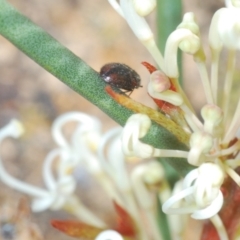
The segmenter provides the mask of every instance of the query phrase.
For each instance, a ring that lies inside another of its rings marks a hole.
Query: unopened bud
[[[169,89],[171,85],[171,83],[169,79],[163,72],[158,70],[159,71],[154,71],[150,76],[150,82],[151,80],[153,90],[157,92],[162,92]]]
[[[149,14],[155,9],[156,5],[157,5],[156,0],[133,0],[133,5],[135,10],[139,15],[143,17],[148,15]]]
[[[193,33],[198,36],[199,36],[199,27],[195,21],[195,18],[194,13],[190,12],[185,14],[184,13],[183,21],[181,22],[177,28],[179,29],[182,28],[188,29]]]
[[[146,184],[150,185],[154,185],[159,183],[163,180],[164,176],[164,171],[160,163],[156,162],[152,162],[148,167],[143,176],[143,180]]]
[[[218,131],[218,129],[217,129],[220,125],[223,119],[223,111],[217,106],[213,104],[206,104],[201,110],[201,114],[204,120],[204,130],[209,133],[215,136]]]
[[[227,11],[225,11],[220,15],[218,25],[218,30],[219,36],[224,46],[231,49],[240,49],[240,9],[234,8],[230,8],[232,9],[227,9]]]
[[[192,39],[187,39],[182,41],[179,45],[179,48],[184,52],[190,54],[195,54],[200,48],[200,43],[199,38],[195,37],[190,38]]]
[[[193,165],[198,166],[201,164],[204,156],[204,154],[208,153],[211,149],[213,145],[213,139],[211,135],[205,132],[195,132],[191,135],[190,142],[190,149],[188,157],[188,162]]]

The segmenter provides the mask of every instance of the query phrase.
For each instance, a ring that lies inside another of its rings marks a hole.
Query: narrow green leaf
[[[168,37],[176,28],[181,22],[182,20],[182,1],[180,0],[157,0],[157,39],[158,45],[162,53],[165,49],[165,45]],[[182,55],[180,51],[178,53],[178,64],[180,71],[180,82],[182,78]],[[181,84],[182,86],[182,81]]]
[[[157,222],[162,236],[164,240],[171,240],[171,236],[169,226],[168,220],[166,215],[165,214],[164,212],[163,214],[162,208],[162,204],[157,196],[157,214],[158,212],[157,218]]]

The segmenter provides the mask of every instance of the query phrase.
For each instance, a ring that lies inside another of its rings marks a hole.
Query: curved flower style
[[[81,219],[83,218],[86,222],[100,226],[105,226],[105,223],[99,219],[78,200],[74,194],[76,186],[76,181],[73,175],[73,167],[76,166],[76,158],[77,156],[80,160],[82,156],[75,155],[77,152],[69,151],[69,147],[66,143],[62,148],[56,149],[50,152],[45,159],[43,169],[43,177],[46,185],[46,189],[44,189],[25,183],[9,175],[5,169],[1,161],[0,162],[0,176],[2,181],[9,186],[33,197],[32,206],[32,210],[37,212],[45,210],[49,208],[53,210],[66,209]],[[14,120],[0,130],[0,143],[7,137],[19,137],[23,132],[23,127],[18,121]],[[57,178],[54,177],[53,170],[53,161],[58,158]],[[64,143],[63,138],[56,128],[53,128],[55,132],[60,138],[59,142]],[[70,118],[71,121],[71,114],[69,114]],[[67,118],[67,115],[63,116]]]
[[[32,197],[32,201],[31,206],[33,211],[37,212],[49,209],[54,210],[58,210],[62,209],[74,215],[82,221],[77,224],[70,222],[65,222],[61,223],[56,220],[53,225],[57,228],[68,233],[69,228],[80,228],[76,234],[82,234],[85,228],[90,229],[94,232],[100,232],[104,230],[103,235],[99,235],[99,239],[108,236],[109,232],[105,232],[106,224],[87,208],[74,193],[76,188],[77,180],[74,175],[74,169],[80,164],[86,167],[95,179],[96,178],[105,191],[114,202],[115,208],[119,216],[118,225],[114,228],[116,232],[114,233],[117,237],[135,235],[135,228],[138,229],[138,238],[147,240],[149,233],[147,233],[141,218],[140,210],[144,212],[148,221],[149,229],[156,240],[162,240],[155,220],[154,201],[151,196],[151,193],[146,186],[160,185],[159,190],[159,197],[165,200],[170,195],[169,188],[164,179],[164,175],[163,170],[160,164],[156,162],[152,162],[139,166],[131,173],[128,172],[125,165],[125,157],[122,151],[121,145],[121,138],[122,128],[115,128],[101,136],[100,123],[95,119],[85,114],[74,112],[62,115],[54,121],[52,129],[53,137],[58,146],[58,148],[52,150],[47,156],[44,161],[43,168],[43,179],[47,188],[40,188],[23,182],[15,178],[8,174],[0,160],[0,176],[2,181],[9,186]],[[19,137],[23,132],[22,124],[14,120],[0,130],[0,143],[7,137]],[[77,122],[76,129],[73,133],[69,141],[63,134],[62,128],[66,124],[73,121]],[[64,225],[68,226],[66,232]],[[56,174],[52,174],[55,169]],[[137,135],[136,141],[139,141]]]
[[[223,182],[224,178],[224,173],[221,168],[217,165],[210,163],[204,163],[199,168],[192,171],[186,176],[183,182],[183,190],[173,196],[167,201],[163,205],[163,211],[168,214],[175,214],[192,213],[192,218],[199,219],[206,219],[211,217],[218,213],[222,206],[223,202],[223,196],[220,188]],[[171,208],[177,201],[181,201],[182,199],[186,199],[186,207],[176,208]]]
[[[187,157],[189,152],[177,150],[169,150],[157,149],[149,145],[142,143],[139,139],[145,136],[146,135],[151,124],[150,118],[146,115],[142,114],[133,114],[128,120],[123,130],[122,135],[122,148],[125,155],[131,157],[129,156],[134,156],[142,158],[160,157],[180,157],[178,158]]]

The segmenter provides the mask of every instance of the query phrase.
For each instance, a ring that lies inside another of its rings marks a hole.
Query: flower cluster
[[[226,231],[218,215],[224,201],[221,187],[227,174],[239,185],[240,176],[234,171],[239,165],[238,155],[240,148],[240,141],[237,134],[240,128],[239,118],[240,114],[240,100],[239,98],[233,118],[229,116],[229,108],[232,101],[231,95],[236,59],[236,53],[239,48],[240,27],[240,14],[239,1],[226,0],[226,7],[218,10],[214,15],[211,22],[209,32],[209,45],[211,52],[211,60],[210,75],[207,69],[206,59],[198,25],[193,13],[186,13],[176,30],[169,35],[166,43],[164,55],[157,48],[150,28],[144,18],[156,7],[156,1],[120,0],[119,3],[108,0],[112,5],[125,19],[137,37],[150,52],[157,64],[160,70],[152,66],[146,66],[150,72],[150,77],[148,85],[148,92],[157,105],[159,110],[182,128],[184,132],[190,135],[188,143],[189,151],[182,151],[158,149],[143,143],[139,139],[146,135],[151,125],[150,117],[142,114],[134,115],[130,118],[124,127],[122,141],[124,153],[128,156],[137,156],[141,158],[158,157],[175,157],[186,158],[188,163],[196,167],[185,177],[177,191],[163,204],[163,211],[168,214],[191,214],[192,218],[199,219],[210,219],[217,229],[221,239],[228,239]],[[177,53],[178,47],[182,52],[192,55],[198,69],[206,97],[206,104],[201,109],[201,116],[203,120],[199,119],[187,97],[182,90],[178,80],[179,76],[177,61]],[[225,74],[223,93],[219,92],[219,65],[220,55],[223,49],[228,52],[227,64]],[[221,102],[219,96],[223,96]]]
[[[127,169],[125,159],[121,146],[121,138],[122,128],[117,127],[102,135],[100,122],[96,119],[83,113],[77,112],[72,112],[63,115],[56,119],[52,126],[52,136],[58,147],[50,152],[46,157],[43,164],[43,177],[46,188],[42,188],[20,181],[9,174],[4,167],[3,162],[0,157],[0,178],[4,183],[12,188],[28,195],[32,198],[31,207],[33,212],[40,212],[48,209],[53,210],[64,210],[78,218],[82,223],[77,228],[83,229],[95,239],[99,240],[108,239],[123,239],[120,233],[124,236],[136,236],[140,239],[148,239],[149,232],[147,232],[143,222],[141,214],[145,214],[154,239],[162,239],[155,218],[155,201],[148,186],[154,186],[160,183],[159,194],[165,201],[170,195],[168,184],[164,179],[164,175],[162,167],[158,162],[151,161],[145,164],[136,166],[129,176]],[[125,223],[117,223],[110,227],[92,211],[86,207],[75,193],[77,183],[77,179],[75,173],[77,166],[85,167],[88,171],[98,182],[109,197],[113,202],[119,219]],[[0,143],[8,137],[17,138],[24,132],[23,127],[17,120],[13,120],[0,130]],[[64,134],[63,127],[70,122],[76,122],[76,126],[69,140]],[[76,236],[76,232],[70,236],[77,237],[85,237],[84,232]],[[53,224],[57,229],[62,223],[57,220]]]
[[[46,187],[40,188],[21,181],[11,176],[6,170],[0,157],[0,179],[7,185],[32,197],[31,207],[33,211],[38,212],[48,209],[55,210],[62,209],[74,215],[80,220],[82,224],[54,222],[53,226],[60,226],[68,224],[71,229],[68,234],[74,237],[80,237],[98,240],[149,239],[159,240],[163,239],[156,218],[156,202],[163,203],[162,209],[167,215],[172,239],[182,239],[185,218],[189,213],[193,219],[210,219],[216,229],[221,240],[229,238],[224,225],[218,214],[224,204],[224,194],[220,191],[225,179],[229,175],[239,186],[240,178],[235,169],[240,166],[239,152],[240,144],[238,133],[240,126],[240,98],[233,117],[229,117],[229,109],[231,101],[231,92],[234,75],[236,56],[240,41],[240,1],[226,0],[226,7],[219,10],[213,16],[209,31],[209,45],[212,57],[211,62],[210,75],[207,69],[206,58],[203,47],[199,28],[193,13],[186,13],[176,30],[171,33],[167,40],[164,55],[158,50],[152,31],[144,18],[156,8],[156,0],[108,0],[114,9],[125,19],[137,37],[148,50],[159,67],[157,68],[147,63],[143,63],[150,72],[150,76],[147,91],[158,107],[158,112],[178,129],[179,140],[183,142],[189,150],[159,149],[142,142],[141,139],[149,132],[153,119],[148,115],[142,113],[134,114],[128,119],[124,128],[116,128],[102,135],[100,121],[83,113],[74,112],[63,115],[56,119],[52,127],[52,135],[58,147],[50,152],[45,158],[43,168],[43,177]],[[104,190],[112,200],[119,218],[117,223],[113,226],[109,226],[93,212],[84,205],[74,192],[78,183],[73,173],[78,165],[84,166],[101,185]],[[185,53],[192,55],[199,71],[206,98],[206,103],[201,109],[201,120],[197,115],[179,83],[179,71],[177,63],[177,54],[178,48]],[[176,183],[172,192],[165,178],[162,165],[157,161],[152,159],[156,157],[164,157],[184,159],[195,168],[187,174],[185,178]],[[0,144],[7,137],[18,138],[23,132],[23,128],[20,122],[13,120],[0,130]],[[223,96],[220,103],[219,78],[219,66],[220,54],[223,49],[228,50],[228,55]],[[70,121],[76,122],[76,128],[69,141],[63,134],[63,126]],[[131,171],[127,170],[125,159],[132,159],[139,160]],[[75,231],[74,226],[84,228],[83,231]],[[157,192],[157,201],[153,194],[152,188]],[[142,162],[138,159],[149,159]]]

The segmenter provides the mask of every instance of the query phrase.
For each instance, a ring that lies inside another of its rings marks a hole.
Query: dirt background
[[[1,149],[5,166],[12,175],[27,182],[41,186],[43,185],[40,171],[44,157],[55,146],[50,134],[51,124],[56,117],[63,113],[70,111],[81,111],[97,117],[103,122],[103,132],[116,125],[110,118],[43,69],[22,53],[6,40],[0,36],[0,127],[4,126],[11,118],[16,118],[22,121],[25,127],[25,135],[18,141],[7,141],[5,147]],[[141,60],[153,63],[152,58],[132,33],[125,22],[110,6],[106,0],[9,0],[14,6],[90,65],[94,69],[99,70],[101,66],[108,62],[120,62],[128,64],[140,74],[144,87],[132,93],[131,97],[149,106],[155,107],[151,100],[147,95],[145,86],[148,80],[148,73],[140,64]],[[223,1],[210,0],[206,1],[198,0],[184,0],[184,11],[191,11],[195,13],[199,24],[204,41],[206,41],[210,20],[214,11],[223,6]],[[197,109],[205,102],[199,77],[191,58],[185,56],[184,69],[184,84],[187,94]],[[64,213],[48,211],[32,215],[33,222],[37,223],[43,234],[45,239],[55,239],[62,240],[73,239],[58,232],[50,227],[49,221],[54,218],[65,218]],[[15,202],[23,195],[7,187],[0,182],[0,199],[2,206],[7,202]],[[151,15],[150,21],[154,30],[154,14]],[[98,197],[95,209],[101,201],[101,196]],[[87,184],[83,181],[81,185]]]

